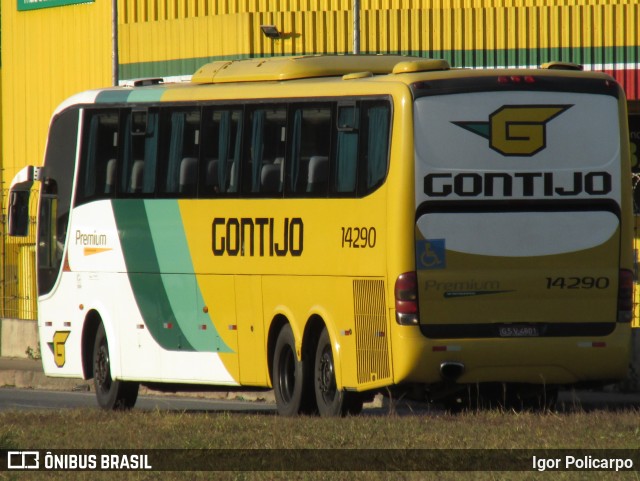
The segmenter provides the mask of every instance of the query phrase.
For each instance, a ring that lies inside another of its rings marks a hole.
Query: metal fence
[[[34,189],[31,196],[29,227],[28,237],[12,237],[7,235],[7,216],[3,205],[2,210],[2,246],[0,247],[2,255],[2,269],[3,273],[0,285],[1,301],[0,312],[4,318],[37,319],[37,297],[35,251],[36,227],[36,219],[38,190]],[[8,198],[6,190],[2,196],[3,201]]]

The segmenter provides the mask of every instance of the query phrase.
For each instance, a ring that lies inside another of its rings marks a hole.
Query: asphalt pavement
[[[44,373],[41,360],[0,357],[0,387],[10,387],[26,389],[42,389],[60,391],[93,391],[93,381],[74,378],[61,378],[47,377]],[[253,392],[249,391],[235,392],[208,392],[197,392],[167,393],[172,396],[183,396],[233,400],[237,399],[275,403],[275,399],[272,391],[263,391]],[[140,395],[163,395],[163,393],[140,387]]]
[[[85,381],[80,379],[54,378],[45,376],[41,362],[37,360],[29,359],[0,357],[0,387],[11,387],[27,389],[40,389],[64,391],[93,391],[93,384],[91,380]],[[601,390],[566,390],[560,392],[557,406],[561,411],[604,409],[640,409],[640,391],[621,390],[618,385]],[[233,400],[237,399],[276,403],[272,391],[246,392],[226,392],[203,392],[171,393],[171,395]],[[162,395],[162,393],[141,387],[140,395]]]

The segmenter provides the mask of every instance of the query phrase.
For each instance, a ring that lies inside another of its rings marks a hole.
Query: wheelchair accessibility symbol
[[[446,266],[446,256],[445,239],[429,239],[427,240],[418,240],[416,243],[416,265],[418,269],[444,269]]]

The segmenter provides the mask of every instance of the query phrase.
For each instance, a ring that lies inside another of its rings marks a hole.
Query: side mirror
[[[42,169],[37,167],[30,166],[26,166],[15,175],[10,187],[8,213],[8,235],[24,237],[28,235],[29,227],[29,202],[31,190],[34,181],[41,180]]]
[[[8,236],[19,236],[23,237],[28,235],[29,227],[29,205],[30,191],[11,191],[10,193],[8,213]]]

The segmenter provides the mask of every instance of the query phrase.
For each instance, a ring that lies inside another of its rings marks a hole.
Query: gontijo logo
[[[55,331],[52,342],[46,343],[54,356],[54,360],[57,367],[64,367],[66,360],[66,355],[65,344],[71,332],[69,331]]]
[[[505,105],[489,115],[489,121],[457,121],[451,122],[462,128],[489,140],[490,148],[506,156],[532,156],[544,149],[546,145],[546,124],[573,105]]]

